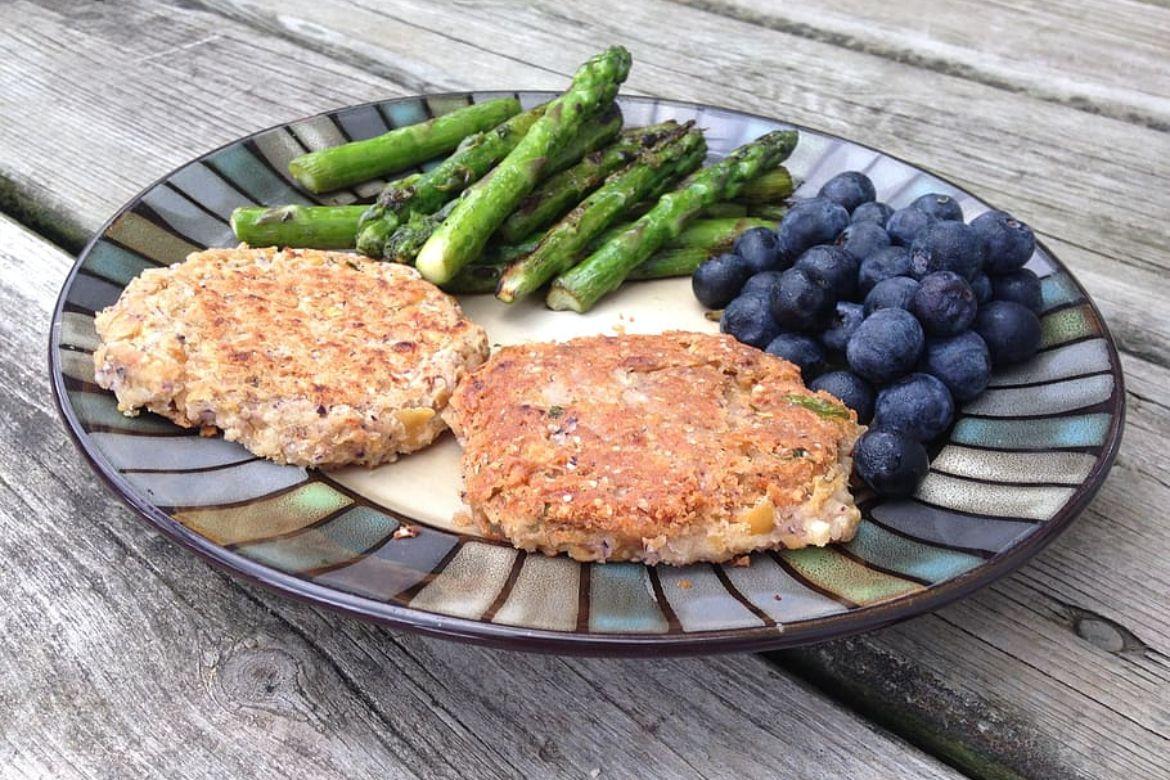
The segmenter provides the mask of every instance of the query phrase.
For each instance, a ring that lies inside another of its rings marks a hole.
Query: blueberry
[[[695,296],[703,306],[713,309],[723,308],[738,295],[751,273],[748,263],[740,256],[733,254],[723,254],[703,262],[692,274],[692,288]]]
[[[1035,237],[1030,227],[1002,211],[990,211],[979,216],[971,222],[971,226],[984,240],[986,247],[986,267],[988,272],[994,274],[1003,274],[1020,268],[1027,263],[1035,248]]]
[[[784,272],[773,289],[771,300],[771,311],[773,319],[784,329],[794,331],[815,331],[821,328],[833,310],[835,299],[827,284],[804,269],[792,268]]]
[[[954,417],[954,403],[950,392],[944,383],[930,374],[914,373],[886,387],[878,393],[875,405],[875,425],[880,428],[895,431],[921,442],[928,442],[936,438],[947,429]]]
[[[829,287],[837,298],[850,299],[855,294],[859,265],[859,261],[850,253],[839,247],[827,245],[819,245],[806,250],[797,260],[793,267],[802,269],[820,280]]]
[[[824,369],[825,361],[824,350],[816,339],[808,335],[795,333],[781,333],[768,344],[764,351],[768,353],[793,363],[799,367],[806,382],[814,377]]]
[[[777,271],[765,271],[751,276],[743,286],[740,295],[755,294],[762,294],[770,297],[772,289],[781,276],[781,272]]]
[[[810,389],[827,391],[857,413],[859,423],[867,425],[872,418],[874,403],[874,391],[866,381],[854,373],[844,370],[823,373],[807,385]]]
[[[877,283],[890,278],[910,275],[910,257],[908,248],[900,246],[892,246],[879,250],[863,260],[860,265],[858,280],[858,293],[863,297],[869,293]]]
[[[752,274],[758,273],[769,270],[776,270],[778,266],[778,240],[775,232],[765,227],[758,227],[747,230],[735,240],[732,251],[746,261]]]
[[[910,251],[911,275],[920,279],[933,272],[944,270],[952,271],[969,280],[982,270],[985,252],[983,239],[974,228],[961,222],[941,221],[924,230],[913,240]]]
[[[1040,322],[1036,315],[1026,307],[1013,301],[993,301],[980,308],[975,323],[974,329],[987,345],[993,365],[998,366],[1022,362],[1032,357],[1038,349],[1042,338]]]
[[[890,237],[881,226],[871,222],[851,223],[837,238],[836,244],[860,261],[868,257],[880,249],[890,246]]]
[[[993,289],[992,297],[996,300],[1014,301],[1028,308],[1035,313],[1039,314],[1042,308],[1042,297],[1040,280],[1030,269],[1022,268],[1016,271],[996,277],[990,281]]]
[[[867,317],[880,310],[895,308],[910,311],[914,298],[920,287],[920,282],[908,277],[894,277],[878,283],[866,296],[864,303],[864,312]]]
[[[856,224],[862,222],[871,222],[875,223],[881,227],[885,228],[887,222],[894,210],[889,205],[879,202],[869,202],[863,203],[853,210],[851,217],[851,223]]]
[[[987,387],[991,372],[991,359],[987,346],[977,333],[967,331],[956,336],[929,340],[926,345],[923,364],[925,371],[936,377],[946,385],[955,399],[962,402],[973,400]]]
[[[898,245],[909,246],[921,231],[938,221],[935,217],[913,207],[907,207],[894,212],[887,221],[885,228],[890,237],[893,244]]]
[[[836,352],[844,352],[849,340],[865,318],[863,305],[850,302],[838,302],[833,315],[826,329],[821,335],[821,340],[825,347]]]
[[[919,323],[909,312],[897,308],[880,310],[867,317],[848,343],[846,353],[848,364],[853,371],[874,384],[883,384],[909,373],[916,364],[923,350],[924,335]]]
[[[849,223],[849,213],[839,204],[824,198],[815,198],[799,202],[792,206],[781,221],[777,230],[779,251],[781,261],[792,261],[807,249],[818,244],[831,243]]]
[[[854,463],[858,476],[878,494],[885,497],[906,497],[913,494],[929,470],[929,460],[925,449],[921,443],[892,431],[880,430],[870,430],[859,439],[854,455]]]
[[[771,316],[768,297],[763,295],[741,295],[730,302],[724,310],[720,323],[720,330],[742,342],[762,349],[779,334],[780,329]]]
[[[975,292],[977,303],[982,304],[992,299],[993,289],[991,280],[985,273],[981,272],[976,274],[970,282],[972,289]]]
[[[836,175],[824,184],[819,191],[818,195],[839,204],[849,211],[853,210],[863,203],[874,201],[876,196],[875,188],[871,180],[863,173],[856,171],[847,171]]]
[[[940,271],[924,276],[914,296],[910,310],[918,319],[927,334],[935,336],[951,336],[968,329],[975,318],[978,306],[975,293],[964,278],[951,271]]]
[[[916,208],[934,217],[940,221],[963,221],[962,207],[950,196],[940,193],[929,193],[921,196],[911,203],[911,207]]]

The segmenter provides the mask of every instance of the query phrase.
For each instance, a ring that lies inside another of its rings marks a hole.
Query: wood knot
[[[301,697],[299,678],[300,671],[298,662],[287,653],[278,649],[252,646],[248,643],[235,646],[217,665],[217,676],[220,688],[227,697],[230,707],[249,707],[291,714],[299,709],[298,704]]]

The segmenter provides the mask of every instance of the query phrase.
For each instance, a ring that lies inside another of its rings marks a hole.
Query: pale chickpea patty
[[[377,262],[344,253],[308,250],[244,247],[201,251],[168,268],[147,270],[129,284],[115,304],[98,314],[95,325],[102,343],[95,354],[97,384],[116,393],[120,410],[131,416],[143,408],[165,416],[182,426],[219,430],[258,455],[283,463],[323,468],[354,464],[373,466],[427,445],[446,427],[439,414],[463,374],[483,362],[489,347],[483,330],[464,316],[457,302],[406,266]]]
[[[725,560],[759,549],[819,545],[851,539],[861,518],[848,488],[852,447],[861,431],[854,414],[830,395],[805,389],[796,366],[724,336],[677,332],[656,335],[580,338],[562,342],[504,347],[461,382],[444,415],[464,447],[465,497],[481,530],[507,539],[520,548],[589,561],[625,560],[675,564]]]

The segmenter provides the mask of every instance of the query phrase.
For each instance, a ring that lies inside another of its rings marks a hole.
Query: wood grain
[[[788,118],[856,138],[934,168],[1030,220],[1091,289],[1125,348],[1131,417],[1118,467],[1089,511],[1052,547],[1016,575],[935,615],[865,637],[784,654],[780,662],[874,719],[970,771],[986,775],[1159,777],[1170,737],[1167,527],[1161,520],[1170,492],[1166,480],[1170,325],[1159,307],[1168,292],[1162,223],[1167,213],[1168,134],[1037,96],[821,40],[661,2],[634,4],[494,4],[215,2],[231,21],[189,8],[35,6],[22,2],[0,7],[0,52],[18,68],[0,70],[0,97],[30,107],[0,124],[0,202],[70,244],[101,223],[128,195],[186,158],[240,133],[327,107],[403,92],[442,88],[558,87],[577,62],[611,40],[632,46],[637,61],[630,90],[720,103]],[[20,517],[51,517],[21,530],[52,552],[0,573],[11,593],[37,592],[0,607],[5,626],[32,627],[43,646],[65,641],[62,662],[46,649],[35,656],[37,704],[7,717],[4,734],[21,734],[20,765],[34,772],[56,756],[84,767],[83,745],[109,760],[127,730],[177,710],[181,724],[143,749],[179,776],[199,768],[176,744],[209,750],[223,722],[235,729],[222,766],[263,771],[272,765],[246,753],[290,749],[311,773],[353,763],[357,773],[379,771],[387,754],[407,772],[436,760],[439,775],[456,771],[425,752],[434,735],[456,747],[463,772],[588,770],[598,743],[662,761],[662,774],[719,773],[715,758],[752,775],[795,726],[774,713],[802,706],[774,696],[792,681],[719,661],[649,665],[532,659],[398,636],[231,584],[131,521],[98,491],[45,410],[39,336],[4,320],[5,404],[30,415],[4,447],[4,463],[32,457],[84,499],[39,499],[25,488]],[[297,671],[276,697],[212,693],[190,672],[253,627]],[[42,619],[10,604],[52,605],[62,582],[71,600],[94,584],[139,606],[126,615],[99,595]],[[5,311],[44,311],[28,288],[61,278],[27,273],[4,276]],[[103,715],[123,706],[119,684],[135,697],[127,721],[57,722],[70,696]],[[742,731],[705,731],[730,717],[770,747],[738,757],[719,752]],[[98,609],[100,637],[74,636],[65,617]],[[189,633],[148,635],[129,649],[117,645],[168,619]],[[166,683],[167,702],[133,677],[142,668]],[[12,572],[29,568],[60,574],[29,585]],[[664,706],[655,696],[681,683],[689,695]],[[6,469],[8,484],[59,485],[53,476],[15,479]],[[210,702],[221,702],[247,724],[223,720]],[[65,558],[80,575],[71,579],[51,561]],[[113,569],[102,564],[111,549],[125,550]],[[0,702],[16,701],[18,692],[0,687]],[[60,148],[46,145],[45,126]]]
[[[1170,8],[1138,1],[1067,0],[997,3],[984,0],[951,0],[945,3],[911,0],[895,3],[874,3],[861,0],[819,0],[779,5],[740,0],[677,0],[685,4],[777,30],[960,77],[1090,112],[1170,131],[1170,69],[1166,68],[1165,43],[1170,36]]]
[[[205,0],[255,29],[215,25],[207,15],[178,8],[158,25],[159,11],[132,3],[119,6],[120,25],[99,14],[81,18],[44,8],[35,15],[19,2],[0,11],[22,21],[0,31],[0,53],[27,65],[29,75],[0,77],[0,88],[31,107],[0,127],[0,180],[9,180],[8,199],[43,217],[29,222],[67,246],[80,246],[82,237],[138,189],[188,158],[242,132],[337,105],[424,89],[559,87],[578,62],[607,41],[625,42],[636,53],[629,91],[708,101],[778,115],[852,137],[929,166],[1027,219],[1087,281],[1126,348],[1170,366],[1170,318],[1151,318],[1131,304],[1149,289],[1170,290],[1164,271],[1170,263],[1152,226],[1170,211],[1170,192],[1160,184],[1170,173],[1170,135],[860,52],[658,1],[637,4],[618,18],[601,2],[550,5],[502,4],[451,7],[413,0],[393,4],[319,3],[302,0]],[[59,149],[41,143],[41,126],[53,125]],[[663,19],[689,31],[693,44],[680,42]],[[126,35],[141,27],[151,34]]]
[[[0,767],[27,776],[124,776],[479,777],[632,775],[649,768],[662,777],[796,776],[955,778],[954,771],[837,706],[757,656],[612,662],[572,660],[495,651],[387,631],[287,600],[227,577],[147,527],[104,490],[68,441],[52,407],[44,365],[44,342],[51,305],[73,259],[6,218],[0,216],[0,308],[16,314],[0,319],[0,346],[7,362],[0,376],[0,408],[6,413],[0,441],[0,592]]]

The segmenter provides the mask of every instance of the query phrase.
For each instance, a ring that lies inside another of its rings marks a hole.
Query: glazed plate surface
[[[60,411],[79,448],[114,492],[149,522],[217,565],[287,594],[401,628],[527,650],[591,654],[694,653],[764,649],[808,643],[867,630],[937,608],[1015,569],[1059,533],[1094,496],[1117,453],[1124,415],[1122,377],[1114,344],[1093,303],[1071,273],[1041,244],[1028,265],[1043,279],[1043,351],[1029,363],[996,374],[987,393],[961,409],[944,443],[933,448],[931,471],[914,498],[891,502],[860,493],[865,520],[849,545],[754,555],[750,566],[646,567],[640,564],[589,564],[525,553],[478,536],[453,520],[460,509],[457,444],[448,432],[430,448],[379,468],[319,473],[258,460],[237,444],[196,435],[148,413],[132,419],[117,413],[114,397],[93,384],[94,313],[113,303],[127,283],[144,269],[169,265],[204,247],[235,245],[227,219],[236,206],[361,202],[377,194],[377,183],[325,196],[310,196],[286,176],[287,161],[307,150],[363,138],[506,93],[474,92],[413,97],[351,107],[255,133],[197,159],[156,182],[119,211],[81,254],[62,291],[52,323],[49,366]],[[689,278],[627,284],[586,316],[545,310],[540,299],[509,308],[489,296],[463,296],[463,307],[497,345],[598,334],[651,333],[672,329],[717,332],[691,294]],[[926,192],[946,192],[960,201],[967,221],[992,207],[974,195],[906,162],[834,136],[799,127],[802,139],[786,166],[804,182],[796,195],[811,196],[837,171],[864,170],[876,183],[878,198],[900,208]],[[786,122],[724,109],[649,98],[621,96],[626,126],[692,119],[705,129],[713,158]],[[520,92],[525,108],[547,100],[552,93]],[[394,538],[403,523],[419,530],[412,538]]]

